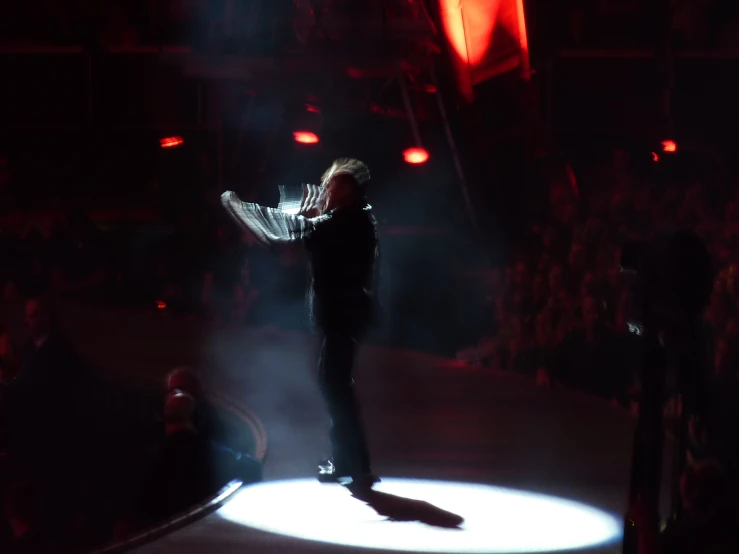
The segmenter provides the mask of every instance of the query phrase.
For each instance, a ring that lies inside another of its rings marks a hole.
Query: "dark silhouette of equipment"
[[[631,314],[629,329],[643,338],[643,366],[641,372],[642,393],[639,402],[639,417],[634,439],[630,493],[630,506],[639,498],[645,505],[651,530],[639,530],[629,518],[625,520],[623,554],[637,554],[637,534],[644,531],[656,531],[660,521],[660,495],[664,440],[663,409],[670,377],[672,392],[682,399],[681,419],[677,438],[678,462],[672,491],[679,490],[679,476],[684,468],[688,423],[691,418],[701,418],[705,412],[705,388],[703,384],[706,356],[702,314],[709,301],[713,280],[710,256],[703,241],[691,231],[681,230],[663,234],[651,243],[629,243],[624,246],[620,269],[631,277]],[[679,503],[673,503],[669,517],[676,518],[679,514]]]

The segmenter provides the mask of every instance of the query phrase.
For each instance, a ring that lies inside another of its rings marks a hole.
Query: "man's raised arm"
[[[232,218],[242,229],[253,233],[259,243],[267,247],[277,244],[295,242],[302,240],[310,234],[314,227],[314,221],[301,215],[287,213],[279,209],[265,207],[257,204],[244,202],[232,191],[226,191],[221,196],[221,203]]]

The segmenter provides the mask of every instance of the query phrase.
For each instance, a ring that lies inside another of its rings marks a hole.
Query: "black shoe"
[[[334,464],[332,458],[321,460],[318,464],[317,478],[319,482],[324,483],[337,483],[339,478]]]
[[[367,498],[373,492],[373,486],[382,481],[379,477],[370,473],[363,473],[354,475],[338,477],[337,482],[351,492],[354,497],[361,499]]]
[[[332,458],[327,458],[322,460],[318,463],[317,480],[322,483],[337,483],[351,490],[371,489],[374,484],[381,482],[379,477],[370,473],[358,473],[354,475],[349,475],[343,474],[337,470]]]

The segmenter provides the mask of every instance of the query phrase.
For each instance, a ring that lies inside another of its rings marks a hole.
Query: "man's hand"
[[[321,194],[321,190],[320,186],[307,184],[303,184],[302,189],[303,191],[301,205],[298,214],[307,218],[317,217],[320,213],[319,202]]]

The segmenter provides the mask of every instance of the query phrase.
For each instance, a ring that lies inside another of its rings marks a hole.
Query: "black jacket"
[[[305,245],[310,255],[312,279],[309,295],[314,321],[324,331],[338,330],[360,333],[376,318],[377,305],[375,292],[376,266],[379,250],[376,222],[369,205],[358,204],[351,207],[332,212],[320,218],[305,239]]]

